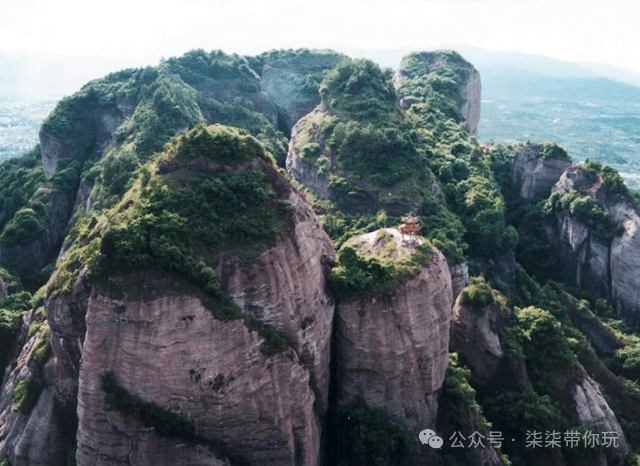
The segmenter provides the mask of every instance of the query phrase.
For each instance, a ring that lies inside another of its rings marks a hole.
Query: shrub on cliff
[[[330,292],[336,296],[343,298],[347,298],[369,293],[389,293],[409,277],[418,273],[420,264],[427,265],[430,259],[432,246],[428,243],[418,246],[414,251],[397,258],[392,257],[392,249],[397,245],[393,236],[389,237],[380,236],[376,239],[376,243],[384,243],[385,247],[381,251],[364,254],[358,251],[356,244],[350,242],[345,244],[338,253],[337,264],[332,271],[327,280],[327,285]]]
[[[470,285],[469,285],[462,291],[461,296],[462,303],[466,305],[481,309],[494,303],[495,300],[491,286],[485,280],[484,276],[481,275],[473,278]]]
[[[616,233],[616,229],[613,225],[608,214],[599,206],[595,202],[590,196],[581,194],[577,191],[571,191],[567,193],[554,192],[543,205],[543,212],[548,215],[560,211],[568,212],[591,229],[594,235],[607,240],[611,239]]]
[[[561,324],[550,312],[534,307],[529,307],[517,312],[518,325],[522,333],[522,344],[528,371],[535,389],[539,393],[557,396],[561,393],[567,393],[570,388],[571,383],[577,379],[579,372],[579,364],[574,353],[569,345]]]
[[[61,263],[51,286],[51,293],[56,294],[68,291],[81,266],[87,265],[91,277],[101,283],[109,276],[140,272],[166,273],[199,288],[204,293],[203,302],[221,319],[238,318],[242,315],[223,291],[212,267],[218,263],[222,251],[228,257],[239,257],[241,261],[251,260],[262,249],[273,244],[279,231],[290,216],[287,182],[277,172],[270,158],[259,143],[244,131],[217,125],[208,127],[200,125],[166,145],[165,151],[139,169],[135,181],[119,203],[100,216],[87,216],[70,234],[73,243]],[[253,326],[271,343],[277,340],[266,328]],[[238,168],[243,162],[256,160],[256,165]]]
[[[552,142],[547,142],[541,144],[543,148],[541,155],[543,159],[558,159],[565,160],[571,162],[571,158],[566,151],[566,150],[557,144]]]
[[[41,233],[45,230],[45,224],[43,220],[44,214],[40,211],[30,207],[26,207],[19,210],[10,221],[6,225],[0,237],[0,243],[7,244],[24,244],[40,237]]]
[[[132,417],[148,428],[152,428],[160,437],[169,438],[173,437],[185,441],[193,440],[195,429],[194,424],[178,414],[171,412],[152,402],[146,401],[139,397],[132,395],[123,387],[118,385],[114,372],[108,371],[101,376],[101,387],[105,394],[104,405],[106,410],[118,410],[125,416]]]

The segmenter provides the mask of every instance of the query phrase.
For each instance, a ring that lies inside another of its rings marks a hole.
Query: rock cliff
[[[296,51],[268,52],[256,57],[256,67],[261,79],[262,88],[268,97],[279,108],[279,126],[288,134],[297,121],[316,107],[320,102],[318,88],[323,77],[323,71],[329,70],[336,66],[345,56],[329,50],[320,50],[316,51],[302,50]]]
[[[78,107],[85,107],[73,115],[74,121],[63,120],[54,124],[44,124],[40,134],[40,142],[44,171],[47,176],[51,176],[61,165],[68,158],[82,154],[87,158],[100,157],[105,148],[113,141],[113,136],[117,128],[128,116],[120,110],[116,104],[103,106],[98,105],[96,96],[91,95],[82,97]],[[61,129],[57,124],[64,124]]]
[[[302,195],[296,191],[291,191],[289,199],[293,214],[292,220],[277,238],[275,245],[262,253],[246,266],[233,259],[223,261],[218,270],[223,289],[229,295],[236,306],[246,314],[283,333],[298,355],[303,366],[310,371],[311,383],[315,394],[318,414],[322,417],[327,410],[329,381],[329,360],[334,308],[334,301],[325,291],[325,278],[330,263],[335,262],[335,253],[328,237],[321,227],[314,213]]]
[[[393,418],[401,421],[417,432],[428,426],[435,425],[437,410],[437,393],[442,385],[448,361],[449,330],[452,300],[451,279],[446,260],[435,247],[430,253],[429,265],[419,267],[419,272],[388,294],[372,294],[340,301],[336,309],[337,406],[347,406],[360,403],[372,408],[383,408]],[[354,244],[375,242],[378,232],[373,232],[356,239]],[[400,234],[396,229],[386,229],[399,245],[402,241]],[[413,246],[399,248],[400,257],[412,253]]]
[[[40,330],[32,334],[28,329],[36,327],[38,310],[31,311],[24,320],[21,338],[26,341],[15,363],[7,368],[0,403],[0,456],[8,458],[14,465],[33,465],[64,464],[75,442],[79,366],[86,327],[84,317],[86,311],[90,288],[85,278],[86,269],[78,274],[68,294],[49,299],[45,302],[46,322],[40,325]],[[22,397],[15,395],[22,392]]]
[[[67,225],[73,208],[75,194],[70,191],[40,187],[33,196],[32,200],[44,205],[44,222],[40,231],[27,231],[21,236],[3,242],[0,251],[0,264],[12,270],[26,280],[39,278],[41,269],[52,261],[58,256],[62,243],[67,232]]]
[[[531,200],[539,198],[545,198],[549,196],[554,185],[559,179],[565,170],[571,166],[571,162],[565,159],[557,158],[544,158],[543,154],[545,147],[540,144],[530,144],[517,151],[511,173],[511,185],[515,192],[524,199]]]
[[[628,196],[617,192],[604,184],[600,175],[593,170],[580,166],[573,166],[565,171],[552,190],[562,193],[577,192],[584,196],[589,196],[594,202],[607,216],[608,224],[604,226],[612,232],[610,237],[605,237],[596,229],[596,225],[585,224],[585,219],[569,211],[555,212],[555,220],[547,229],[547,233],[558,254],[563,257],[566,271],[576,282],[584,286],[594,294],[610,299],[619,315],[623,316],[632,321],[637,321],[640,317],[640,279],[634,271],[640,267],[640,259],[636,252],[640,246],[640,217],[637,207]]]
[[[586,165],[572,165],[564,159],[544,157],[545,146],[531,145],[519,150],[511,174],[512,187],[523,199],[532,200],[555,193],[575,196],[564,205],[560,197],[550,198],[544,230],[555,254],[561,260],[563,276],[587,289],[592,295],[609,299],[613,303],[618,314],[632,321],[639,320],[640,280],[633,271],[640,267],[640,258],[636,252],[640,246],[640,216],[633,200],[619,186],[623,182],[606,167],[604,176],[598,172],[598,166]]]
[[[446,51],[437,51],[435,52],[419,52],[413,53],[403,58],[400,68],[394,77],[395,87],[399,89],[406,81],[422,76],[426,77],[430,75],[435,76],[448,69],[450,73],[443,73],[449,80],[453,74],[458,89],[455,91],[461,94],[455,97],[460,113],[469,126],[469,134],[477,137],[477,128],[481,113],[481,80],[480,75],[473,65],[465,60],[456,52]],[[441,91],[443,87],[435,80],[430,82],[436,92]]]
[[[96,281],[88,267],[77,268],[77,243],[65,252],[58,271],[51,280],[45,307],[51,335],[35,334],[24,347],[17,366],[8,374],[0,402],[3,435],[0,452],[16,464],[62,464],[74,442],[77,421],[77,464],[200,464],[227,464],[225,458],[256,464],[318,465],[320,461],[321,428],[328,406],[330,347],[334,308],[333,300],[324,290],[328,265],[335,254],[329,240],[303,196],[293,189],[268,161],[259,144],[247,135],[218,127],[209,130],[203,127],[186,134],[182,144],[198,147],[198,153],[185,160],[174,154],[154,167],[156,179],[196,183],[195,172],[206,172],[221,185],[231,176],[226,189],[234,189],[232,183],[260,179],[255,196],[264,202],[286,203],[276,235],[250,263],[220,249],[215,274],[223,292],[240,311],[222,318],[218,307],[226,305],[221,297],[205,299],[202,292],[166,273],[129,272],[122,267]],[[136,417],[134,413],[109,409],[102,377],[111,372],[119,387],[161,412],[168,411],[194,426],[191,442],[165,437]],[[29,409],[14,410],[14,393],[26,387],[29,383]],[[228,165],[216,165],[205,160],[218,156],[217,138],[224,138]],[[34,361],[32,354],[39,345],[51,344],[47,359]],[[111,221],[142,204],[129,202]],[[229,158],[234,136],[238,145],[233,158]],[[237,214],[246,216],[246,203],[241,203]],[[107,248],[103,254],[119,254]],[[273,208],[271,203],[260,209]]]
[[[160,291],[154,298],[143,301],[115,299],[99,294],[90,299],[86,318],[87,328],[79,380],[78,411],[78,463],[102,465],[131,464],[171,464],[196,462],[204,453],[215,458],[222,453],[255,464],[275,465],[318,464],[320,441],[319,425],[313,410],[315,396],[310,386],[308,373],[293,348],[268,357],[264,350],[265,339],[256,332],[249,330],[242,320],[219,321],[205,308],[197,297]],[[182,445],[180,441],[161,438],[123,413],[105,410],[105,394],[101,388],[101,375],[112,370],[120,385],[133,394],[183,416],[195,425],[196,445]],[[170,283],[147,281],[146,285],[165,291]]]
[[[474,385],[481,393],[494,393],[505,390],[523,390],[530,385],[524,361],[512,361],[507,358],[501,339],[501,328],[510,324],[512,319],[512,310],[507,305],[507,299],[494,290],[495,302],[488,306],[481,308],[465,303],[462,297],[458,297],[453,308],[453,314],[450,349],[464,354],[470,368]]]
[[[601,439],[606,432],[610,439],[616,439],[604,446],[603,463],[608,466],[618,466],[624,464],[628,449],[624,433],[615,415],[612,411],[598,386],[589,376],[582,367],[580,381],[572,387],[571,395],[575,404],[575,413],[577,424],[597,434]]]

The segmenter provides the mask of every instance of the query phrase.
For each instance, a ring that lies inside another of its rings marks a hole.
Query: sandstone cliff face
[[[632,321],[638,321],[640,315],[640,277],[636,272],[640,266],[640,257],[637,253],[640,249],[640,216],[634,204],[624,195],[613,192],[603,184],[598,174],[579,165],[571,166],[568,161],[542,158],[540,145],[530,145],[518,151],[511,174],[512,185],[520,197],[529,200],[547,196],[556,191],[564,193],[575,191],[591,197],[595,202],[609,217],[612,228],[618,230],[610,240],[598,235],[582,220],[568,211],[556,213],[544,226],[546,234],[563,267],[563,273],[567,278],[589,290],[593,295],[605,297],[612,302],[618,314]]]
[[[494,291],[497,301],[493,304],[481,309],[464,304],[460,297],[456,300],[453,310],[453,315],[450,347],[452,351],[463,352],[472,372],[472,381],[477,389],[486,393],[493,393],[497,390],[522,390],[530,385],[524,361],[520,361],[517,365],[507,360],[500,338],[500,329],[511,322],[512,310],[504,304],[506,300],[498,292]]]
[[[436,394],[442,385],[448,360],[449,331],[452,295],[451,278],[445,258],[439,251],[434,249],[428,266],[421,266],[418,274],[398,287],[390,295],[372,295],[341,302],[337,306],[336,336],[337,372],[337,405],[343,408],[360,402],[371,408],[384,408],[391,417],[406,424],[416,432],[435,424],[437,412],[437,401]],[[400,236],[396,230],[386,229],[396,236]],[[367,234],[375,236],[376,232]]]
[[[264,338],[248,329],[242,320],[217,321],[195,296],[159,292],[155,298],[146,301],[116,300],[99,294],[90,300],[87,315],[87,332],[81,366],[78,405],[78,463],[102,465],[128,464],[135,465],[193,463],[204,454],[215,458],[220,450],[254,464],[277,465],[318,464],[320,435],[313,409],[314,395],[309,383],[309,374],[292,349],[270,356],[263,355]],[[182,415],[194,423],[201,446],[179,446],[182,442],[171,439],[164,440],[120,412],[105,411],[100,379],[105,370],[112,370],[119,383],[131,393]],[[124,312],[114,311],[117,304],[126,306]],[[166,289],[166,284],[159,283],[158,290]],[[223,464],[216,459],[212,464]]]
[[[612,193],[604,186],[598,176],[580,166],[575,166],[566,170],[553,188],[554,191],[567,192],[574,190],[591,197],[610,217],[611,224],[617,226],[619,232],[609,241],[599,238],[585,225],[568,213],[564,215],[556,215],[556,224],[547,227],[547,234],[566,264],[567,271],[576,282],[585,286],[593,293],[610,299],[619,315],[623,316],[632,321],[637,321],[640,317],[640,277],[636,272],[640,266],[640,256],[637,252],[640,248],[640,216],[635,206],[623,195]]]
[[[259,57],[263,62],[260,72],[262,88],[270,99],[280,110],[281,125],[289,131],[297,121],[316,107],[320,102],[320,97],[318,93],[318,86],[322,79],[322,72],[333,68],[343,59],[343,55],[328,50],[298,53],[264,54]]]
[[[80,122],[71,129],[68,135],[62,138],[49,134],[42,129],[39,133],[43,165],[45,174],[50,177],[59,166],[61,162],[73,154],[84,154],[89,153],[100,156],[106,147],[112,142],[114,133],[120,124],[127,118],[118,106],[99,109],[93,109],[74,116],[79,117]]]
[[[545,231],[562,263],[564,274],[568,280],[579,284],[597,295],[608,296],[610,292],[610,279],[609,274],[610,254],[608,242],[594,235],[584,223],[570,214],[558,214],[551,220],[555,221],[545,224]]]
[[[453,298],[454,302],[458,297],[462,291],[470,282],[469,272],[468,267],[466,262],[453,263],[450,260],[448,264],[451,275]]]
[[[321,134],[320,125],[323,119],[328,116],[329,109],[322,110],[322,104],[298,121],[292,130],[286,161],[286,169],[293,179],[301,183],[310,190],[321,200],[330,200],[336,203],[343,212],[354,215],[361,214],[374,214],[383,208],[389,215],[398,216],[419,210],[421,202],[385,202],[386,191],[375,186],[367,180],[338,170],[338,156],[330,151]],[[302,141],[311,141],[319,146],[321,156],[329,160],[328,169],[320,170],[318,165],[317,158],[305,158]],[[352,183],[353,191],[347,195],[341,194],[330,186],[329,178],[332,173]],[[431,187],[432,191],[439,189],[434,182]]]
[[[532,200],[539,198],[545,198],[549,196],[554,185],[559,179],[565,170],[571,166],[570,162],[566,160],[556,159],[545,159],[541,157],[543,146],[539,144],[532,144],[524,147],[517,152],[511,174],[511,184],[513,188],[523,199]]]
[[[286,160],[286,167],[287,171],[294,179],[313,191],[318,198],[324,200],[332,198],[332,194],[329,188],[329,181],[328,176],[320,172],[314,162],[308,161],[303,158],[299,148],[300,140],[308,138],[319,145],[324,155],[333,158],[326,148],[326,146],[320,134],[319,123],[323,118],[326,113],[317,108],[307,115],[293,126]],[[332,166],[336,162],[332,160]]]
[[[585,370],[581,367],[581,380],[572,387],[571,393],[575,406],[575,413],[577,424],[597,434],[602,438],[603,433],[610,433],[609,437],[613,437],[618,441],[604,447],[603,464],[609,466],[618,466],[624,464],[628,449],[624,433],[616,417],[607,403],[599,387],[588,375]]]
[[[27,328],[35,320],[34,311],[30,312],[24,320],[22,335],[27,340],[14,364],[7,369],[0,398],[0,456],[6,457],[15,465],[64,465],[67,456],[75,441],[77,395],[79,364],[85,331],[84,314],[90,290],[84,278],[85,273],[81,272],[69,293],[46,301],[47,321],[52,335],[48,339],[43,330],[27,338]],[[29,409],[15,410],[14,394],[20,383],[27,380],[29,385]],[[40,362],[34,357],[34,350],[42,338],[51,345],[50,355]]]
[[[325,277],[328,270],[328,263],[334,263],[335,253],[329,238],[321,227],[311,208],[300,193],[292,190],[289,199],[293,214],[292,222],[281,232],[275,245],[262,253],[248,265],[240,266],[236,260],[225,261],[219,268],[220,279],[224,289],[231,297],[234,304],[247,314],[283,333],[299,356],[303,366],[310,371],[311,383],[315,394],[318,414],[323,417],[328,403],[330,345],[334,308],[334,301],[325,291]]]

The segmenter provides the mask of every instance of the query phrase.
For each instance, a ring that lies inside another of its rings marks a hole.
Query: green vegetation
[[[273,244],[277,234],[289,219],[286,182],[278,174],[261,145],[244,131],[225,127],[199,125],[168,144],[164,152],[138,170],[136,180],[118,204],[100,216],[87,216],[69,234],[73,243],[51,284],[53,295],[69,290],[82,264],[88,266],[90,277],[100,283],[110,276],[143,272],[166,273],[198,289],[204,294],[203,301],[219,319],[240,318],[241,314],[222,290],[213,269],[223,252],[227,257],[238,257],[244,262],[254,257],[260,250]],[[258,330],[267,340],[267,347],[281,349],[285,346],[275,333],[266,327],[248,323],[249,327]],[[248,167],[230,172],[219,166],[236,167],[250,160],[262,160],[263,166],[259,168]]]
[[[565,160],[571,162],[571,158],[566,151],[566,150],[557,144],[552,142],[540,143],[543,149],[541,155],[542,159],[558,159]]]
[[[28,414],[33,408],[37,402],[40,392],[34,381],[28,378],[25,378],[16,385],[13,391],[13,399],[14,403],[13,408],[16,411],[20,411],[24,414]]]
[[[470,284],[461,292],[461,299],[464,304],[480,309],[488,306],[494,303],[495,301],[494,295],[491,287],[485,280],[484,276],[473,277]]]
[[[32,356],[34,361],[41,364],[45,362],[49,357],[51,353],[51,346],[50,341],[51,331],[48,323],[44,322],[43,327],[42,334],[36,343],[33,350]]]
[[[587,159],[584,165],[585,169],[597,173],[604,187],[606,187],[609,192],[615,194],[624,194],[631,199],[635,198],[630,192],[621,176],[618,174],[617,170],[612,167],[593,161]]]
[[[429,243],[416,247],[414,251],[407,252],[399,257],[396,250],[397,246],[396,240],[391,234],[379,234],[372,245],[365,244],[366,240],[360,243],[355,240],[345,243],[338,252],[337,265],[332,271],[328,278],[328,287],[331,293],[342,298],[347,298],[369,293],[383,293],[391,291],[408,278],[418,273],[420,264],[427,265],[430,259],[432,247]]]
[[[30,303],[31,295],[27,292],[18,292],[9,295],[0,300],[0,367],[5,369],[13,349],[17,335],[18,326],[20,319],[23,315],[30,307]],[[3,378],[0,375],[0,383]]]
[[[398,92],[400,97],[411,96],[416,97],[438,112],[446,119],[451,119],[457,123],[464,122],[459,106],[465,101],[461,86],[466,84],[470,74],[471,65],[456,52],[452,51],[441,51],[428,53],[412,53],[403,58],[401,65],[401,69],[406,78],[401,84]]]
[[[522,332],[522,343],[528,371],[534,387],[538,392],[554,396],[560,393],[566,393],[570,388],[570,383],[577,379],[579,372],[579,364],[568,343],[561,324],[550,312],[533,307],[529,307],[517,312],[518,324]]]
[[[37,210],[31,207],[26,207],[17,211],[12,219],[6,225],[0,237],[0,242],[6,245],[11,244],[26,244],[40,237],[46,228],[43,219],[46,209],[43,204],[38,202],[40,208]],[[31,202],[30,205],[36,204]]]
[[[501,393],[483,403],[487,418],[491,420],[495,429],[503,434],[505,439],[515,439],[515,442],[506,441],[502,444],[504,449],[514,464],[538,464],[542,461],[551,465],[564,465],[563,456],[560,448],[522,448],[526,443],[528,432],[565,432],[569,429],[569,425],[561,413],[554,405],[549,396],[541,396],[530,387],[522,391],[509,391]]]
[[[25,206],[45,177],[42,166],[40,151],[40,146],[37,147],[23,157],[8,160],[0,164],[0,231],[7,224],[18,210]]]
[[[597,236],[606,240],[610,239],[615,235],[616,230],[613,226],[608,214],[600,207],[593,200],[590,196],[581,194],[577,191],[571,191],[567,193],[558,192],[553,193],[545,203],[543,207],[543,212],[547,215],[560,211],[569,213],[589,227],[592,232]]]
[[[411,431],[406,427],[391,420],[383,409],[371,409],[358,406],[351,409],[341,409],[337,411],[335,423],[336,441],[336,456],[334,464],[341,466],[360,464],[379,466],[400,465],[405,456],[418,453],[418,446]]]
[[[164,153],[160,158],[160,163],[166,162],[181,163],[188,162],[199,159],[204,159],[219,164],[238,165],[258,157],[262,158],[274,164],[273,158],[268,157],[263,147],[254,137],[250,136],[247,132],[219,125],[208,128],[203,124],[198,124],[194,129],[175,138],[166,145]]]
[[[376,64],[369,60],[363,60],[345,59],[326,75],[320,88],[320,93],[328,99],[331,110],[350,119],[355,119],[361,122],[374,121],[386,118],[389,113],[394,111],[397,104],[397,99],[394,87]]]
[[[418,210],[423,219],[421,234],[442,250],[449,259],[460,261],[469,249],[479,256],[490,257],[512,250],[518,240],[517,232],[505,224],[506,208],[499,188],[493,179],[488,160],[475,139],[470,138],[465,127],[446,117],[440,106],[422,101],[401,113],[397,110],[389,76],[372,63],[364,60],[347,60],[326,76],[320,92],[327,98],[333,114],[312,113],[300,121],[301,134],[296,139],[297,149],[305,160],[315,163],[321,173],[328,178],[335,203],[328,207],[328,219],[323,221],[331,236],[339,245],[348,239],[349,224],[363,224],[356,219],[378,206],[397,212]],[[468,74],[466,62],[457,60],[455,54],[445,54],[452,62],[461,65],[448,75],[448,66],[438,68],[433,73],[420,59],[403,84],[421,88],[428,85],[434,99],[447,102],[457,110],[457,101],[445,91],[444,81],[450,80],[457,90]],[[442,86],[425,84],[419,78],[427,76],[438,79]],[[348,212],[354,219],[347,218],[343,212]],[[332,158],[337,163],[331,167]]]
[[[152,428],[162,438],[176,438],[185,441],[192,441],[195,431],[195,425],[182,416],[164,409],[156,403],[146,401],[130,394],[127,390],[118,384],[114,373],[109,371],[104,373],[101,377],[101,388],[105,392],[104,405],[106,410],[116,410],[125,415],[133,418],[148,428]]]
[[[480,416],[481,410],[476,401],[476,390],[470,385],[471,371],[462,364],[458,353],[449,353],[449,364],[443,384],[439,410],[438,426],[446,434],[451,434],[455,432],[467,432],[469,428],[476,429],[486,437],[490,426],[484,421],[479,426],[473,426],[473,419]]]

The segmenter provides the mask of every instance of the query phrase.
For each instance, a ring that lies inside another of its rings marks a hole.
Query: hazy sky
[[[464,43],[492,50],[513,50],[549,56],[563,60],[602,62],[640,72],[640,41],[637,24],[640,5],[634,0],[387,0],[325,1],[283,0],[263,1],[237,0],[110,0],[106,2],[92,2],[88,0],[0,0],[0,52],[32,51],[89,53],[109,56],[126,66],[156,64],[160,58],[178,55],[194,48],[215,49],[246,54],[252,54],[275,48],[306,47],[344,49],[432,49],[444,43]]]

